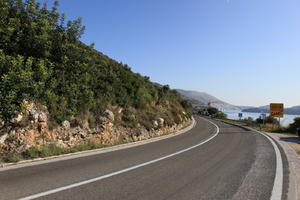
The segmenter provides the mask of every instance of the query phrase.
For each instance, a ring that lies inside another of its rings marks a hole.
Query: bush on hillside
[[[48,106],[52,127],[73,116],[78,116],[82,113],[89,112],[96,116],[103,112],[108,105],[116,105],[126,108],[132,108],[146,113],[145,108],[151,106],[163,116],[163,110],[159,110],[158,106],[171,110],[170,120],[174,121],[176,115],[185,111],[191,117],[191,105],[184,101],[177,92],[172,90],[167,86],[163,86],[150,82],[149,78],[133,72],[127,65],[115,61],[95,50],[92,45],[86,45],[79,40],[85,28],[81,23],[81,18],[66,22],[64,14],[57,13],[58,4],[57,0],[51,9],[47,9],[47,4],[42,5],[34,0],[1,0],[0,5],[0,110],[0,119],[8,122],[24,109],[21,102],[25,99]],[[131,121],[130,116],[124,116],[124,121]]]

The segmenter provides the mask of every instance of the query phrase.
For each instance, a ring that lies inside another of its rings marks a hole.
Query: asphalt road
[[[109,174],[113,175],[103,179],[39,197],[38,199],[102,199],[106,200],[149,199],[157,200],[164,199],[174,200],[179,199],[244,199],[270,199],[274,183],[276,168],[276,158],[274,149],[269,140],[260,134],[220,122],[213,121],[220,129],[219,134],[208,142],[172,156],[141,166],[140,165],[169,155],[198,144],[212,137],[216,133],[217,129],[213,124],[203,119],[196,117],[197,124],[193,129],[180,135],[148,144],[101,154],[15,169],[0,171],[0,199],[17,199],[63,187]],[[121,173],[120,171],[134,166],[140,166]],[[114,176],[113,172],[120,172]]]

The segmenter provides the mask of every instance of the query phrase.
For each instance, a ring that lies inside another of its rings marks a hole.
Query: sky
[[[222,100],[235,105],[259,106],[277,102],[283,103],[288,107],[300,104],[300,0],[294,0],[84,0],[60,0],[59,11],[65,13],[68,19],[74,19],[82,17],[86,30],[81,39],[86,44],[95,43],[95,48],[112,58],[130,66],[133,71],[150,77],[151,81],[170,85],[171,88],[176,88],[206,92]],[[47,1],[51,6],[52,0]]]

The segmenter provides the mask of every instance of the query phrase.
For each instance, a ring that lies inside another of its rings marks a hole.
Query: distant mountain
[[[240,108],[240,110],[248,109],[253,108],[255,107],[253,106],[238,106],[236,107]]]
[[[181,97],[186,100],[187,100],[191,103],[193,107],[200,106],[204,106],[208,104],[204,104],[204,103],[192,98],[185,96],[181,94]]]
[[[269,105],[264,106],[256,107],[245,109],[241,110],[244,112],[248,112],[263,113],[269,113]],[[289,114],[300,115],[300,106],[295,106],[288,108],[284,108],[284,112],[285,114]]]
[[[232,105],[221,100],[211,95],[204,92],[193,91],[178,89],[176,89],[180,94],[186,98],[196,100],[199,102],[199,105],[208,105],[209,102],[212,102],[211,106],[218,108],[220,110],[241,110],[241,108],[237,106]]]

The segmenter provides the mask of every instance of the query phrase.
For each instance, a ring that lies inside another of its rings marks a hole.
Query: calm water
[[[254,119],[256,119],[260,117],[261,113],[254,113],[246,112],[230,111],[226,111],[223,113],[226,113],[229,120],[230,119],[239,119],[238,115],[239,113],[243,113],[243,117],[242,117],[243,119],[246,118],[250,117]],[[293,123],[294,118],[299,117],[300,117],[300,115],[284,115],[284,117],[280,119],[281,121],[281,125],[283,126],[287,126],[291,123]]]

